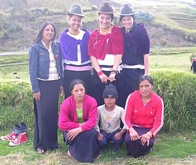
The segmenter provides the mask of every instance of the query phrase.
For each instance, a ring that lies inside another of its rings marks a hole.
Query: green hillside
[[[33,39],[40,25],[44,21],[52,21],[57,27],[57,40],[60,33],[68,26],[66,22],[66,13],[72,4],[78,3],[82,5],[85,12],[85,16],[83,26],[91,31],[97,27],[97,13],[92,10],[93,5],[98,5],[102,0],[50,0],[52,1],[44,0],[0,0],[0,51],[26,50],[33,44]],[[157,1],[147,0],[129,0],[133,5],[137,13],[136,18],[137,22],[143,23],[147,28],[151,41],[151,46],[153,47],[157,46],[161,47],[186,46],[194,46],[196,42],[196,5],[194,4],[177,1],[161,0]],[[116,15],[115,23],[118,24],[119,12],[119,4],[129,2],[126,0],[111,0],[116,9],[115,17]]]

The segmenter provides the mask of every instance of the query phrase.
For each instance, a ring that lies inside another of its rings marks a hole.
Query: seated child
[[[126,129],[127,131],[126,126],[124,120],[125,114],[125,110],[121,107],[116,105],[116,101],[118,98],[118,94],[116,88],[113,84],[108,84],[110,85],[106,85],[104,90],[103,93],[104,104],[98,107],[98,119],[96,127],[96,129],[98,132],[98,143],[101,150],[105,149],[108,143],[111,141],[113,142],[112,146],[112,150],[115,152],[117,152],[122,144],[124,140]],[[124,125],[122,129],[121,128],[121,122]]]

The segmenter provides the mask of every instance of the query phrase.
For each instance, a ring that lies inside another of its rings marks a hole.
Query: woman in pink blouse
[[[147,154],[151,151],[154,144],[155,139],[158,132],[162,127],[163,126],[164,112],[164,107],[163,100],[158,95],[153,92],[153,81],[151,77],[147,75],[142,75],[139,79],[139,90],[136,91],[130,94],[127,99],[125,109],[126,110],[125,121],[128,127],[128,131],[126,135],[125,139],[127,150],[127,154],[128,156],[132,156],[136,158],[140,156],[143,156]]]
[[[74,157],[77,161],[82,162],[93,162],[95,158],[99,155],[99,147],[97,141],[97,132],[94,127],[95,127],[98,115],[97,104],[96,100],[92,97],[86,94],[85,91],[85,85],[83,81],[79,79],[76,79],[71,82],[70,89],[72,95],[68,97],[68,98],[64,100],[60,108],[59,121],[59,128],[63,131],[64,135],[65,143],[69,145],[68,151],[67,154],[69,157]]]

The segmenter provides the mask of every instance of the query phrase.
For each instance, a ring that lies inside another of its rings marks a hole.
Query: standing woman
[[[94,69],[93,76],[93,88],[94,92],[92,96],[97,99],[98,105],[102,105],[103,104],[103,100],[102,95],[105,85],[106,84],[110,82],[114,84],[117,88],[118,94],[119,94],[119,98],[117,102],[117,105],[122,106],[122,90],[123,86],[122,81],[121,67],[120,65],[122,61],[123,47],[123,38],[122,34],[121,29],[113,24],[114,14],[114,10],[112,4],[109,2],[102,2],[100,5],[98,12],[98,20],[99,28],[96,29],[91,33],[88,46],[91,62]]]
[[[34,131],[34,149],[40,154],[44,154],[45,151],[49,149],[54,149],[58,148],[57,133],[57,119],[58,105],[59,91],[63,95],[62,78],[62,62],[60,52],[60,46],[54,41],[56,34],[56,29],[53,23],[48,22],[44,22],[41,27],[36,37],[34,46],[30,49],[29,54],[30,55],[29,60],[29,68],[30,78],[32,89],[34,101],[34,112],[35,116]]]
[[[95,99],[92,97],[86,94],[85,89],[85,85],[83,81],[79,79],[76,79],[71,82],[70,86],[71,96],[64,100],[60,108],[59,121],[59,128],[63,131],[64,135],[65,143],[69,145],[67,155],[76,159],[77,161],[82,162],[94,162],[94,158],[95,160],[99,154],[99,147],[97,141],[97,132],[94,127],[95,127],[98,115],[97,107],[97,103]]]
[[[138,80],[140,76],[141,75],[150,73],[149,72],[149,61],[150,41],[147,32],[145,28],[142,24],[137,24],[135,21],[135,13],[132,7],[132,5],[128,4],[124,4],[121,6],[120,13],[120,23],[122,27],[122,29],[124,40],[124,52],[122,60],[123,64],[123,70],[124,82],[125,100],[130,93],[138,89]]]
[[[127,99],[125,108],[126,112],[125,117],[125,121],[128,127],[128,131],[125,138],[127,153],[128,156],[132,156],[135,158],[146,155],[147,154],[152,150],[156,136],[158,132],[162,127],[163,126],[164,112],[164,107],[163,100],[157,94],[153,92],[153,81],[151,77],[147,75],[142,75],[139,79],[139,84],[138,82],[139,89],[130,94]]]
[[[86,85],[86,90],[87,94],[90,94],[91,90],[90,91],[91,83],[91,67],[90,58],[88,54],[88,41],[90,34],[88,30],[82,29],[81,30],[83,16],[84,17],[82,8],[79,4],[74,4],[68,13],[68,17],[67,19],[69,26],[69,28],[64,30],[60,36],[60,40],[59,41],[61,48],[61,52],[63,60],[64,68],[64,77],[63,84],[66,98],[71,95],[69,88],[70,82],[74,79],[78,78],[83,80]]]

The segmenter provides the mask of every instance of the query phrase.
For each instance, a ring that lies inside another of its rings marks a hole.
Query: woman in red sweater
[[[126,110],[125,121],[128,127],[128,131],[125,138],[127,153],[128,156],[132,156],[136,158],[140,156],[143,156],[147,154],[151,151],[154,144],[155,139],[158,132],[162,127],[163,126],[164,112],[164,107],[163,100],[158,95],[153,92],[153,82],[152,78],[148,75],[142,75],[139,79],[139,90],[132,93],[128,96],[126,103],[125,110]]]
[[[111,83],[116,86],[118,93],[119,97],[117,101],[117,105],[124,107],[124,101],[122,100],[124,95],[123,84],[123,77],[121,72],[122,68],[121,64],[122,62],[123,46],[123,38],[122,33],[120,28],[113,24],[114,14],[114,9],[111,3],[103,1],[100,5],[98,12],[98,21],[99,27],[92,32],[89,39],[88,48],[88,54],[89,54],[93,69],[92,76],[92,87],[93,91],[91,92],[93,97],[97,100],[99,106],[100,105],[104,104],[103,100],[102,95],[105,85]]]
[[[85,85],[83,81],[79,79],[76,79],[71,81],[70,90],[72,95],[68,97],[68,98],[64,100],[60,108],[59,121],[59,128],[63,131],[64,135],[65,143],[69,145],[67,155],[76,159],[77,161],[82,162],[93,162],[95,158],[99,155],[99,147],[97,141],[97,132],[94,127],[95,127],[98,115],[97,107],[97,103],[95,99],[85,93]]]

